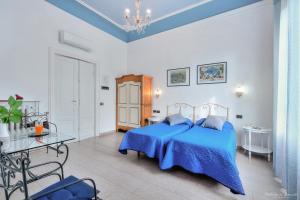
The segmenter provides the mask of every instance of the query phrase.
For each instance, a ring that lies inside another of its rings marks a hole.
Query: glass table
[[[25,199],[28,199],[28,189],[27,184],[28,184],[46,177],[54,175],[59,177],[60,180],[64,178],[63,167],[66,162],[68,158],[69,153],[69,149],[66,142],[76,139],[73,137],[68,135],[57,133],[53,133],[49,132],[49,135],[38,137],[29,137],[29,134],[33,133],[33,129],[27,129],[22,131],[12,132],[9,138],[0,138],[0,164],[1,180],[0,185],[4,190],[6,199],[8,200],[15,191],[19,190],[24,193]],[[51,161],[41,164],[33,165],[30,158],[30,150],[39,148],[47,148],[47,153],[49,148],[56,151],[58,156],[62,155],[64,158],[62,162],[55,161]],[[39,174],[33,171],[38,168],[48,165],[55,166],[54,168],[47,172]]]
[[[57,133],[49,133],[49,135],[38,137],[29,137],[29,134],[33,133],[35,131],[32,129],[28,129],[28,130],[12,132],[11,133],[9,138],[0,138],[0,141],[2,141],[2,145],[0,149],[1,152],[5,152],[6,154],[17,153],[26,150],[30,150],[43,147],[61,143],[63,143],[76,139],[73,137],[65,134]]]

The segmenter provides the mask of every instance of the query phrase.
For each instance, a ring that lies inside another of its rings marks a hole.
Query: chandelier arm
[[[149,26],[151,18],[151,10],[147,9],[145,15],[146,16],[141,16],[141,0],[135,0],[136,15],[131,17],[130,16],[130,10],[128,9],[125,10],[124,18],[125,18],[126,23],[125,27],[128,32],[129,30],[129,28],[135,27],[136,30],[138,34],[143,33],[144,33],[146,28]]]

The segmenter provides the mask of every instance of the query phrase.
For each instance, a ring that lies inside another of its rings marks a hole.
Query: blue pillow
[[[206,118],[202,118],[196,122],[195,125],[201,126],[203,122],[204,122]]]
[[[202,124],[201,126],[205,128],[209,128],[214,129],[221,131],[223,128],[223,126],[226,121],[225,117],[212,115],[209,115]]]
[[[184,123],[184,124],[189,125],[190,129],[194,124],[190,119],[186,118],[185,118],[186,120]]]
[[[177,124],[181,124],[187,121],[186,117],[185,119],[181,114],[172,114],[174,115],[170,115],[166,117],[166,121],[168,121],[170,126],[177,125]]]

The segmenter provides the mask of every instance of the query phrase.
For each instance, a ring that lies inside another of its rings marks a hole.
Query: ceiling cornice
[[[258,2],[263,0],[214,0],[201,5],[171,16],[153,23],[149,26],[144,34],[139,34],[135,31],[130,31],[128,34],[128,42],[131,42],[137,40],[157,34],[163,32],[182,26],[201,20],[221,14],[232,10],[236,9]]]
[[[120,24],[110,18],[104,14],[97,10],[92,7],[86,3],[81,0],[74,0],[76,1],[87,8],[96,13],[100,16],[111,22],[111,23],[124,30],[125,30],[123,25]]]
[[[107,19],[95,12],[84,6],[80,3],[78,1],[72,0],[67,1],[63,0],[46,0],[46,1],[59,8],[67,12],[72,15],[73,15],[90,24],[107,33],[125,42],[127,42],[127,32],[117,26]]]
[[[67,12],[77,17],[111,35],[125,42],[131,42],[140,39],[172,29],[191,23],[226,12],[232,10],[245,6],[258,2],[263,0],[205,0],[164,16],[152,21],[150,26],[149,26],[144,34],[139,34],[134,30],[127,32],[125,31],[123,26],[112,20],[108,17],[85,3],[81,0],[64,1],[60,0],[46,0],[46,1]]]
[[[178,13],[184,12],[195,7],[202,5],[211,1],[214,1],[212,0],[203,0],[199,2],[185,7],[181,9],[177,10],[173,12],[162,16],[158,18],[151,21],[150,23],[154,23],[156,22],[172,16],[175,15],[180,14]],[[74,0],[76,1],[87,8],[96,13],[102,17],[109,21],[120,28],[127,32],[132,31],[137,29],[134,28],[130,30],[129,31],[124,28],[124,25],[118,23],[110,18],[106,15],[99,11],[95,9],[83,1],[81,0]]]

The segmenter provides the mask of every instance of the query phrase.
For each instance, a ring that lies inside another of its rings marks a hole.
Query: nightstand
[[[156,116],[151,116],[153,117],[147,118],[148,124],[149,125],[155,124],[160,122],[163,120],[161,118]]]
[[[268,158],[268,162],[270,162],[270,158],[272,151],[271,143],[272,135],[272,130],[259,127],[249,126],[244,126],[243,129],[244,143],[241,147],[248,151],[249,160],[251,160],[251,154],[252,152],[260,154],[267,154]],[[260,140],[260,145],[254,144],[253,143],[253,139],[254,137],[258,139],[259,142]]]

